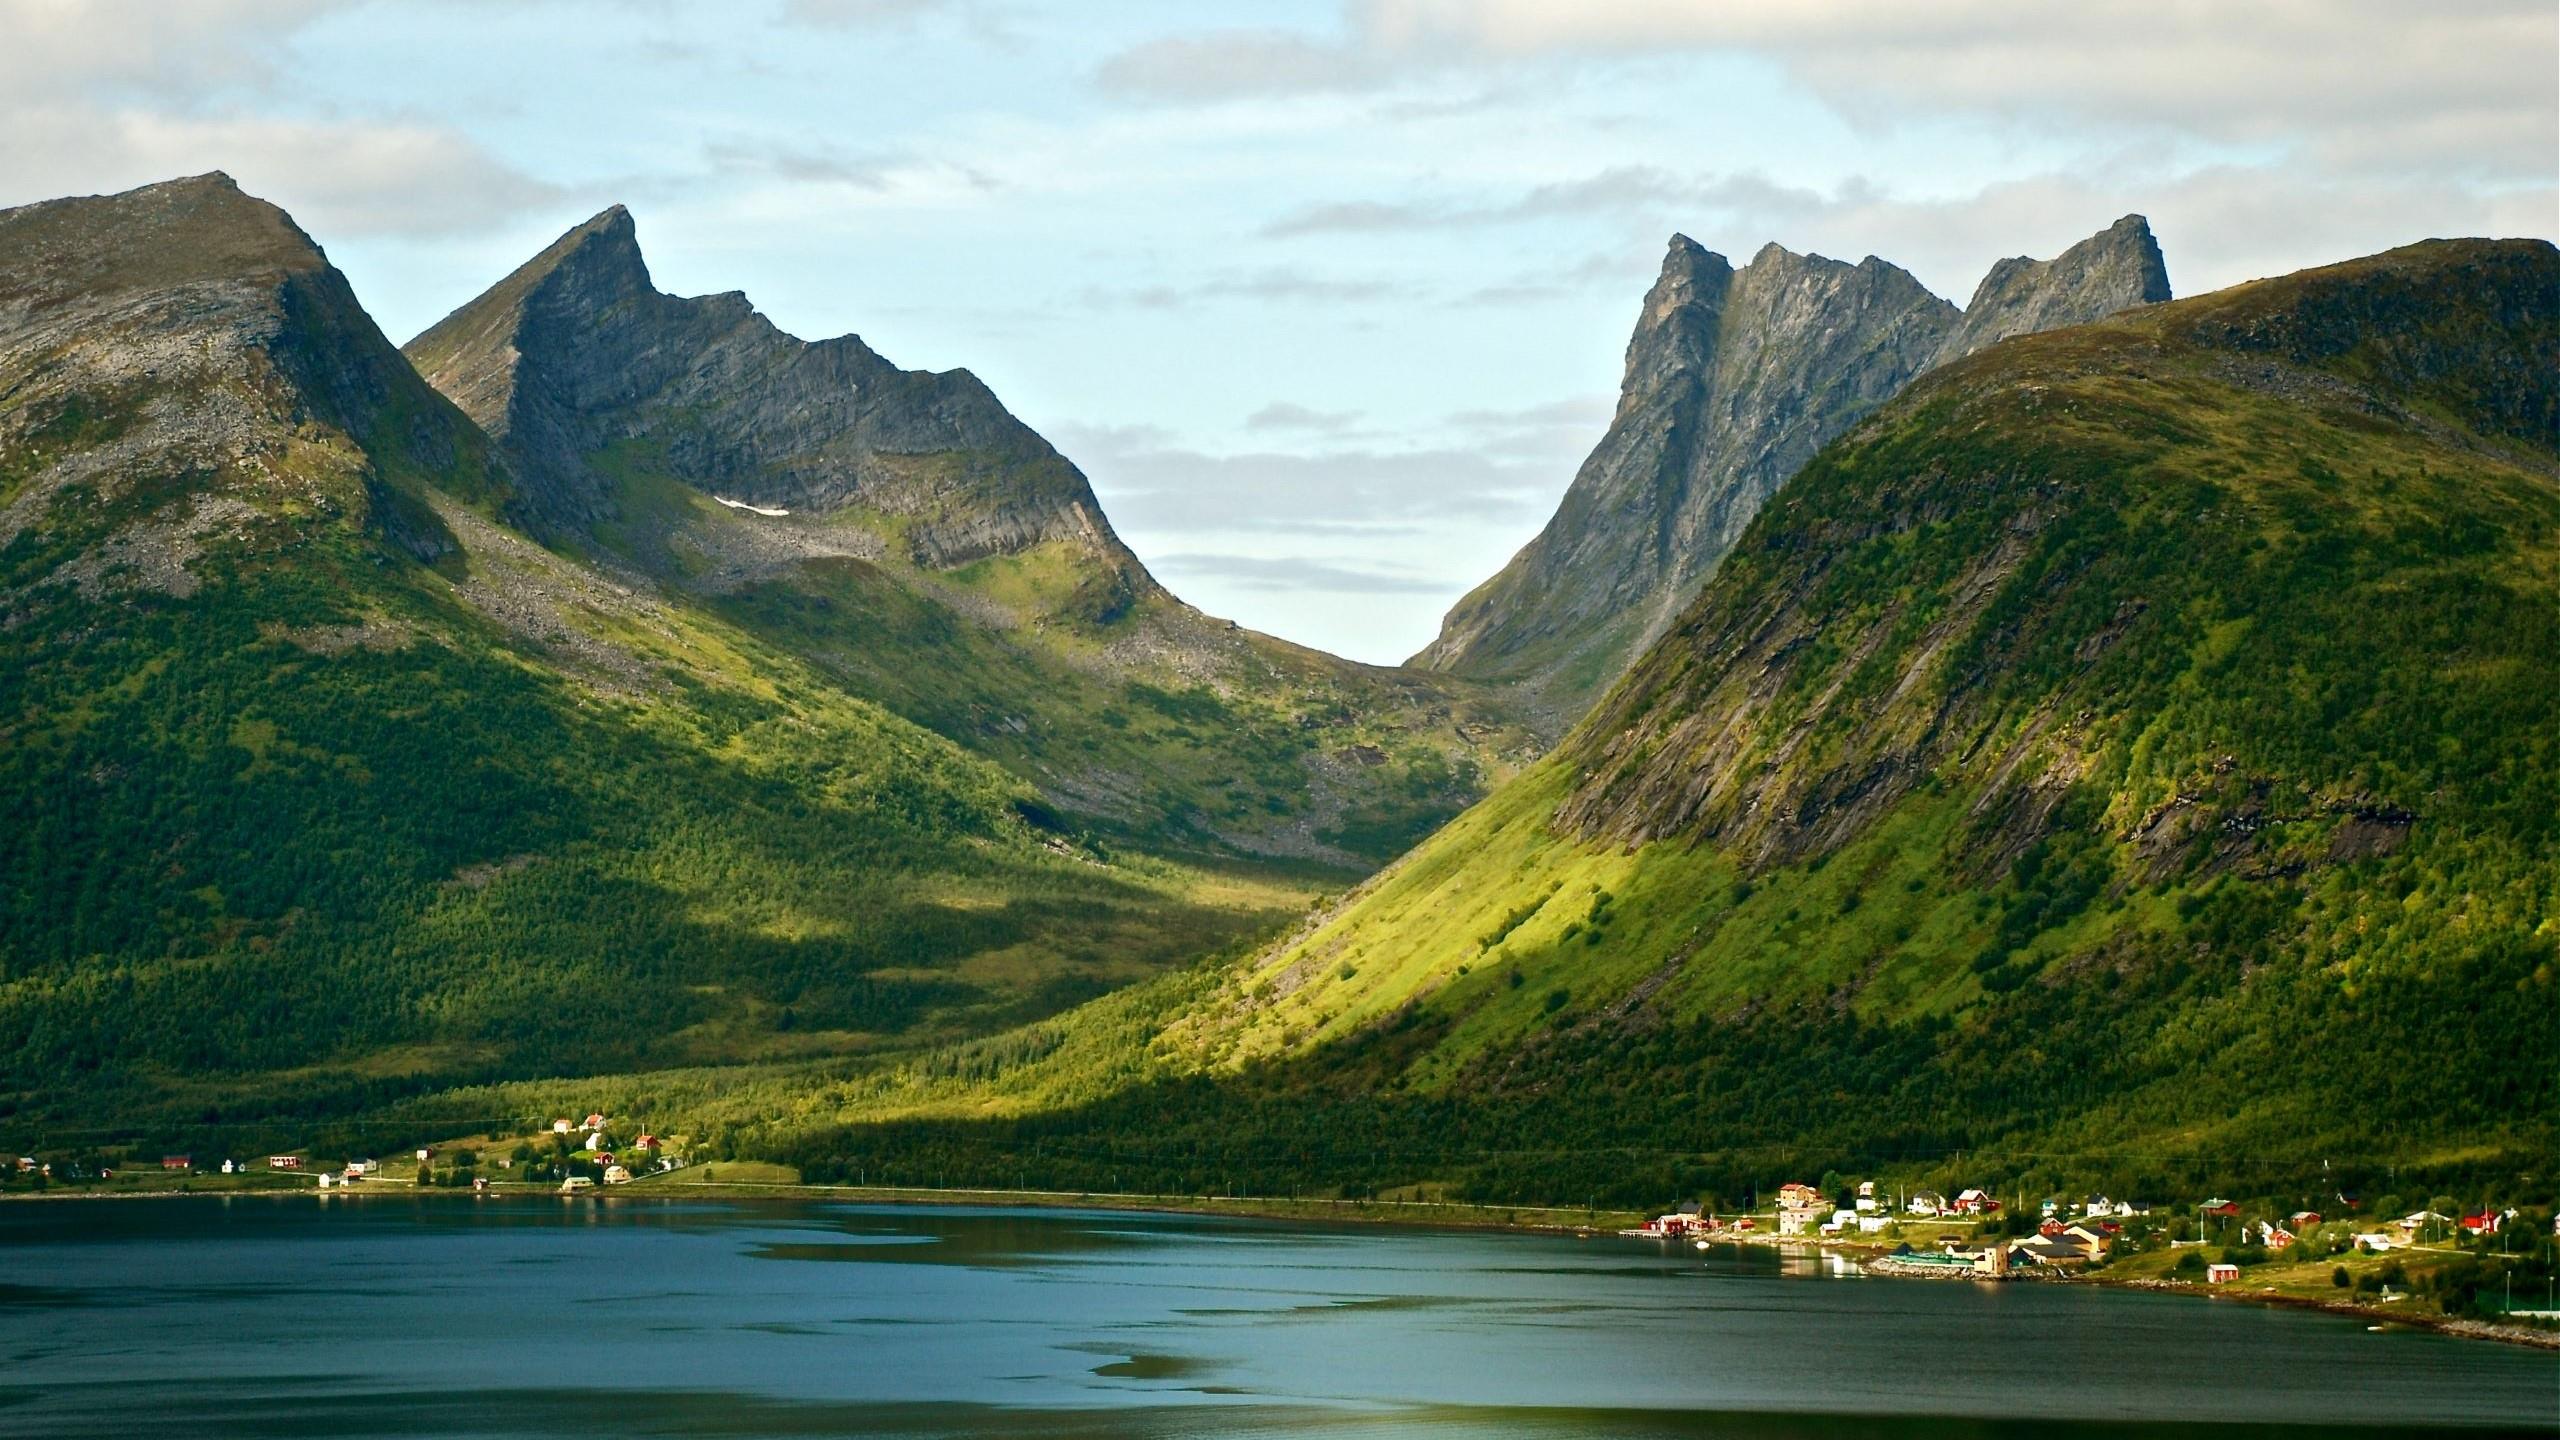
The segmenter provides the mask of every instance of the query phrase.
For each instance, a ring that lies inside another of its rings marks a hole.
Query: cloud
[[[1194,103],[1258,97],[1343,93],[1376,88],[1394,78],[1400,67],[1388,56],[1330,40],[1277,29],[1233,29],[1170,37],[1138,44],[1105,60],[1095,73],[1096,84],[1107,94],[1144,101]]]
[[[1361,201],[1326,203],[1307,207],[1266,224],[1260,233],[1271,238],[1324,234],[1479,228],[1554,219],[1685,213],[1745,207],[1764,211],[1817,208],[1826,202],[1816,190],[1780,185],[1757,173],[1726,175],[1682,175],[1654,166],[1614,166],[1584,176],[1538,183],[1499,200],[1469,204],[1446,201]]]
[[[1361,417],[1358,411],[1320,411],[1289,402],[1273,402],[1262,407],[1245,419],[1247,430],[1312,432],[1327,434],[1337,434],[1354,428]]]
[[[0,111],[15,152],[0,178],[18,200],[119,189],[181,175],[224,169],[247,190],[281,204],[325,244],[331,237],[470,233],[563,198],[562,188],[530,178],[467,139],[436,127],[395,123],[321,122],[232,114],[197,116],[134,110],[104,112],[74,103]]]
[[[1373,67],[1400,59],[1426,72],[1461,54],[1483,63],[1568,55],[1655,56],[1677,50],[1754,53],[1770,58],[1846,115],[1884,124],[1917,110],[2149,126],[2231,142],[2285,144],[2332,168],[2541,178],[2560,168],[2552,116],[2560,101],[2560,13],[2546,0],[2469,0],[2418,6],[2399,0],[2331,0],[2327,4],[2162,5],[2153,0],[2083,0],[2067,5],[2018,5],[2012,0],[1731,0],[1711,6],[1684,0],[1367,0],[1350,11],[1361,52]]]
[[[0,107],[107,91],[154,97],[164,106],[193,99],[212,91],[267,87],[281,79],[278,42],[331,11],[349,9],[356,0],[188,0],[184,4],[152,5],[146,20],[125,0],[0,0],[0,30],[9,40],[0,50]]]
[[[1305,558],[1256,556],[1225,552],[1183,551],[1151,557],[1149,567],[1167,577],[1214,577],[1230,587],[1274,593],[1288,593],[1308,590],[1371,595],[1436,595],[1447,593],[1447,580],[1392,568],[1339,564]]]
[[[1185,310],[1207,303],[1226,301],[1352,303],[1373,301],[1398,293],[1400,288],[1381,280],[1340,278],[1286,266],[1229,272],[1181,284],[1162,283],[1132,287],[1087,287],[1078,300],[1090,309]]]
[[[1567,477],[1548,466],[1525,464],[1460,446],[1334,448],[1315,455],[1264,450],[1219,454],[1192,448],[1151,427],[1060,426],[1057,442],[1089,474],[1117,526],[1185,535],[1221,531],[1272,534],[1344,534],[1460,518],[1508,522],[1540,518]]]
[[[463,233],[562,199],[562,189],[533,178],[451,128],[410,120],[277,113],[269,103],[285,84],[289,39],[350,0],[193,0],[185,5],[153,6],[149,23],[135,23],[131,7],[106,0],[0,0],[0,131],[11,139],[0,172],[8,202],[112,190],[215,169],[230,172],[244,187],[284,205],[319,237]]]
[[[786,0],[778,17],[786,24],[821,29],[914,32],[931,23],[951,22],[987,45],[1016,48],[1021,42],[1012,7],[978,0]]]

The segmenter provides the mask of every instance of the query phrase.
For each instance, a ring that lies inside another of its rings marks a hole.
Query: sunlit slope
[[[1765,1148],[1877,1158],[2013,1144],[2023,1153],[2183,1157],[2205,1167],[2321,1155],[2412,1160],[2548,1153],[2560,1065],[2560,365],[2560,261],[2544,243],[2437,242],[2002,345],[1929,377],[1827,450],[1773,500],[1692,608],[1561,748],[1286,943],[1230,969],[1158,985],[1140,1080],[1095,1103],[1074,1077],[1118,1063],[1080,1050],[1075,1016],[1044,1027],[1057,1049],[968,1090],[924,1082],[863,1100],[876,1107],[993,1104],[1036,1114],[1003,1134],[1145,1133],[1193,1166],[1255,1167],[1254,1133],[1296,1136],[1305,1175],[1460,1179],[1513,1196],[1597,1181],[1640,1156]],[[1372,1144],[1307,1140],[1328,1110]]]

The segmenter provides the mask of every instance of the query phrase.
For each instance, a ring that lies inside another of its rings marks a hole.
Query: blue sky
[[[968,0],[744,0],[738,4],[461,0],[0,0],[0,122],[21,142],[0,155],[0,205],[220,168],[292,211],[330,251],[394,339],[407,338],[606,203],[629,204],[661,287],[683,294],[742,289],[784,328],[811,337],[856,331],[901,365],[971,368],[1088,471],[1116,525],[1170,586],[1215,614],[1366,660],[1397,660],[1428,639],[1446,607],[1537,530],[1608,415],[1628,325],[1673,230],[1741,259],[1767,241],[1849,258],[1880,253],[1959,303],[1994,258],[2052,252],[2131,210],[2151,215],[2181,294],[2440,234],[2560,234],[2560,18],[2540,3],[1993,4],[1986,1],[1384,0],[1252,6]]]

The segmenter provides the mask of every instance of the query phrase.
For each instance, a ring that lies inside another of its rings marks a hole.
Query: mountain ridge
[[[2132,215],[2049,261],[2004,260],[1987,275],[1963,312],[1874,255],[1853,264],[1766,245],[1739,269],[1684,236],[1674,236],[1630,338],[1617,413],[1547,524],[1505,567],[1452,607],[1437,638],[1408,663],[1516,687],[1548,727],[1560,732],[1675,616],[1767,498],[1820,447],[1921,374],[2016,332],[2095,319],[2120,307],[2167,298],[2167,276],[2146,220]]]

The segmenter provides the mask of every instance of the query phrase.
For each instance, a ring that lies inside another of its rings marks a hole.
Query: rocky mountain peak
[[[229,175],[216,171],[107,195],[59,199],[0,212],[0,296],[36,305],[159,292],[191,284],[261,285],[287,274],[323,271],[329,265],[323,252],[280,208],[242,192]]]
[[[1060,540],[1092,553],[1116,593],[1137,594],[1154,584],[1110,531],[1084,477],[968,372],[901,371],[853,334],[811,343],[782,332],[737,292],[690,298],[662,294],[651,281],[630,214],[618,205],[575,227],[503,280],[408,344],[419,371],[506,445],[521,479],[526,521],[553,534],[580,531],[617,512],[619,478],[633,463],[721,498],[792,512],[865,511],[896,527],[916,564],[942,568]]]
[[[486,440],[421,381],[364,312],[344,278],[286,213],[216,171],[105,196],[73,197],[0,212],[0,436],[0,452],[18,460],[19,484],[0,494],[0,540],[21,534],[69,493],[87,491],[83,513],[124,528],[83,538],[82,526],[56,527],[54,544],[141,557],[129,569],[170,593],[191,593],[192,536],[214,523],[289,527],[307,516],[381,519],[395,509],[391,478],[435,473],[459,489],[504,488],[486,464]],[[392,536],[425,557],[436,545],[413,528]],[[112,442],[64,447],[62,435],[112,436]],[[77,575],[87,559],[71,558],[60,573]]]
[[[1821,448],[1926,370],[2011,334],[2075,324],[2167,297],[2167,277],[2146,222],[2131,215],[2050,261],[2002,261],[1961,313],[1900,267],[1873,255],[1853,264],[1768,242],[1739,270],[1684,235],[1675,235],[1632,335],[1617,414],[1546,527],[1507,567],[1453,607],[1438,638],[1411,663],[1519,686],[1552,729],[1566,725],[1686,604],[1771,493]]]
[[[1954,360],[2012,336],[2090,322],[2131,306],[2164,302],[2172,297],[2165,261],[2145,217],[2132,213],[2046,262],[2017,256],[1996,262],[1980,284],[1938,357],[1939,363]]]

